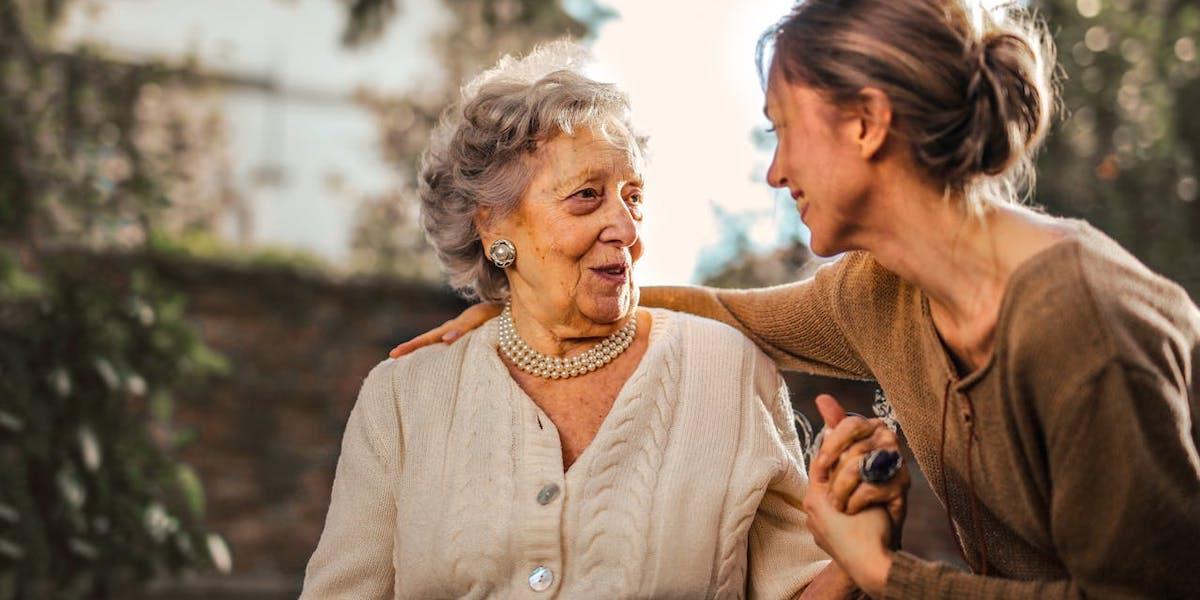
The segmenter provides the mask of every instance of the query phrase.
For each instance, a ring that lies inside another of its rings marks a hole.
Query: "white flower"
[[[13,506],[0,502],[0,521],[12,524],[18,523],[20,520],[20,516],[17,510]]]
[[[207,535],[206,541],[207,549],[215,567],[221,574],[229,574],[232,569],[232,557],[228,546],[221,536],[215,533],[211,533]]]
[[[82,506],[86,500],[86,491],[83,486],[74,475],[69,470],[65,469],[59,472],[56,478],[56,482],[60,493],[67,503],[73,507],[78,508]]]
[[[5,429],[12,432],[21,432],[24,428],[24,421],[14,414],[0,410],[0,429]]]
[[[6,539],[0,538],[0,556],[9,558],[15,561],[19,561],[25,557],[25,552],[23,548],[16,543]]]
[[[95,368],[107,387],[111,390],[117,390],[120,384],[120,379],[117,373],[109,361],[101,357],[96,359],[94,363]]]
[[[158,543],[162,543],[172,533],[178,529],[178,522],[168,514],[165,508],[160,503],[152,503],[146,510],[144,517],[144,524],[148,532],[153,540]]]
[[[155,313],[152,307],[140,302],[136,312],[136,316],[140,324],[145,327],[149,327],[154,324],[156,317]]]
[[[147,384],[144,378],[139,375],[135,374],[126,379],[126,388],[129,393],[135,396],[144,396],[147,390]]]
[[[68,372],[64,369],[60,367],[53,370],[49,376],[49,380],[52,390],[60,397],[65,397],[69,395],[72,389],[72,383]]]
[[[84,465],[89,471],[95,472],[101,464],[102,456],[99,442],[95,434],[90,427],[84,426],[79,429],[78,435],[81,453]]]
[[[88,542],[77,537],[73,537],[68,542],[69,549],[76,554],[86,559],[93,559],[97,557],[98,552],[95,546]]]

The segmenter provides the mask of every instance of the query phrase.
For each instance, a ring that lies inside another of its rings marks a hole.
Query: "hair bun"
[[[1023,36],[1007,31],[986,32],[968,51],[968,72],[970,76],[966,91],[966,97],[971,114],[965,132],[957,172],[963,180],[980,174],[992,176],[1004,173],[1039,143],[1047,128],[1050,114],[1049,98],[1041,91],[1048,89],[1042,58]]]

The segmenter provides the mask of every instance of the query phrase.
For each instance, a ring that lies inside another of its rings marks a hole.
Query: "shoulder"
[[[438,397],[448,397],[461,376],[470,353],[479,351],[480,338],[482,328],[468,333],[453,344],[435,344],[417,350],[401,358],[384,360],[373,367],[364,379],[359,397],[359,404],[369,403],[373,412],[386,411],[403,412],[405,407],[420,406],[435,402]]]
[[[703,357],[706,360],[727,365],[740,361],[749,356],[760,356],[770,362],[752,341],[737,329],[722,322],[690,314],[662,309],[652,309],[651,314],[658,324],[654,326],[658,335],[669,341],[676,341],[682,345],[679,351],[685,351],[692,355]]]
[[[492,325],[490,321],[480,327],[467,333],[453,344],[436,343],[419,349],[402,357],[385,361],[378,367],[386,370],[397,385],[401,385],[415,377],[424,379],[458,372],[470,353],[478,350],[477,346],[483,342]]]
[[[773,361],[747,337],[735,328],[717,321],[689,314],[661,309],[652,309],[652,318],[667,320],[660,335],[676,336],[681,345],[679,351],[688,353],[697,371],[711,373],[723,373],[730,376],[738,376],[744,381],[752,382],[759,396],[771,401],[782,384],[782,379]]]
[[[1063,381],[1064,385],[1077,385],[1117,362],[1154,373],[1178,369],[1180,357],[1188,361],[1200,337],[1200,312],[1181,287],[1149,269],[1110,238],[1085,223],[1076,222],[1077,234],[1036,256],[1020,269],[1010,287],[1005,309],[1008,314],[1007,332],[998,332],[1006,337],[1010,355],[1024,357],[1023,366],[1035,369],[1037,364],[1057,372],[1047,374],[1049,379]]]
[[[715,350],[721,351],[736,352],[745,344],[754,345],[749,339],[735,328],[718,321],[684,312],[679,312],[666,309],[653,308],[648,309],[655,323],[654,327],[656,335],[667,336],[677,336],[683,338],[700,338],[724,342],[732,346]]]
[[[835,307],[843,321],[863,334],[871,335],[876,334],[880,325],[892,327],[897,319],[910,315],[919,298],[915,287],[884,266],[870,253],[863,251],[849,252],[838,261],[839,276],[836,289]]]
[[[1121,347],[1131,340],[1119,339],[1126,335],[1149,334],[1156,338],[1166,335],[1183,334],[1195,339],[1200,329],[1200,311],[1182,286],[1151,270],[1113,240],[1090,226],[1086,226],[1086,233],[1079,238],[1075,246],[1081,289],[1087,292],[1113,343]]]

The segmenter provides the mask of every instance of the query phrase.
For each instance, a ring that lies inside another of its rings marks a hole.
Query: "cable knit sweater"
[[[996,324],[993,356],[983,367],[961,377],[935,330],[926,296],[863,252],[850,253],[804,282],[758,290],[716,290],[700,288],[646,288],[641,295],[643,304],[669,307],[721,320],[741,328],[784,367],[842,377],[875,378],[884,389],[919,465],[951,515],[972,574],[899,552],[888,575],[887,598],[963,598],[1196,597],[1200,592],[1200,375],[1200,312],[1181,287],[1151,272],[1104,234],[1081,221],[1067,221],[1073,234],[1024,263],[1011,275]]]
[[[649,347],[591,444],[564,474],[560,442],[553,424],[511,378],[497,353],[497,327],[493,320],[452,346],[437,345],[376,366],[365,381],[346,428],[324,531],[307,568],[302,598],[791,598],[828,562],[807,530],[800,504],[807,482],[786,389],[771,361],[736,330],[716,322],[655,309]]]

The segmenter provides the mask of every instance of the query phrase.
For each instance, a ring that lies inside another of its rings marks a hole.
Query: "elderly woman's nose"
[[[618,243],[622,246],[631,246],[637,242],[639,233],[639,222],[633,213],[633,209],[624,202],[614,202],[606,214],[607,223],[601,233],[600,241]]]

